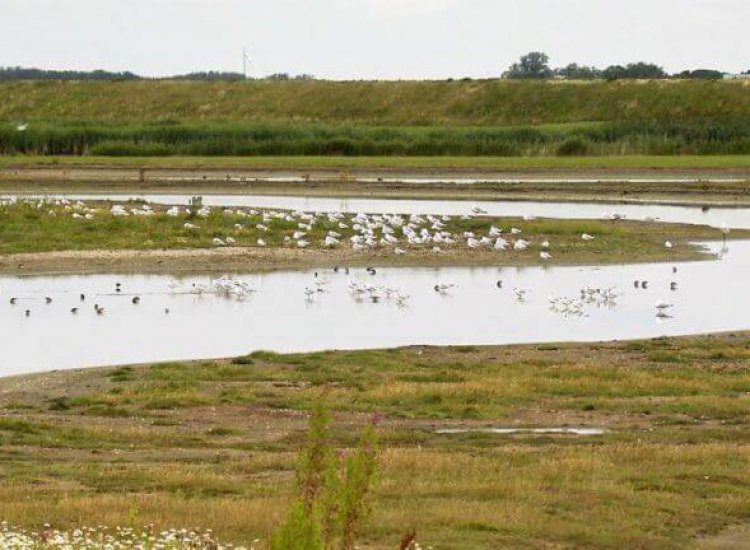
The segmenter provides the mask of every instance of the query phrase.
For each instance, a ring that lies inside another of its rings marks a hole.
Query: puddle
[[[435,433],[449,435],[455,434],[482,433],[500,435],[533,434],[534,435],[566,435],[589,436],[596,436],[606,434],[607,430],[600,428],[586,428],[561,427],[557,428],[466,428],[444,429],[436,430]]]

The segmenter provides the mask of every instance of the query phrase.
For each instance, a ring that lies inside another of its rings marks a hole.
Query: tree
[[[520,58],[519,62],[514,64],[504,73],[503,77],[510,79],[544,79],[551,78],[554,74],[552,70],[549,66],[549,56],[542,52],[530,52]]]
[[[629,63],[627,66],[615,65],[607,67],[603,72],[603,77],[609,80],[626,79],[663,79],[669,77],[663,68],[657,65],[643,62]]]
[[[602,72],[600,69],[592,66],[581,66],[576,63],[572,63],[562,68],[555,69],[555,74],[570,80],[591,80],[601,78]]]
[[[674,75],[674,78],[681,79],[694,79],[717,80],[723,79],[724,75],[721,71],[706,69],[698,69],[694,70],[687,70],[680,73]]]

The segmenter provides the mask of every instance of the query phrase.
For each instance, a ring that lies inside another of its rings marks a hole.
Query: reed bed
[[[595,123],[560,126],[512,126],[508,127],[454,126],[370,126],[302,124],[170,123],[127,125],[122,126],[97,123],[41,123],[30,125],[24,132],[9,124],[0,128],[0,155],[86,155],[128,157],[181,156],[231,157],[255,156],[423,157],[427,156],[478,157],[487,156],[514,157],[658,155],[727,155],[750,154],[750,121],[714,122],[653,122]]]

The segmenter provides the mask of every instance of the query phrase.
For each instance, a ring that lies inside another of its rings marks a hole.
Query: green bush
[[[559,145],[557,149],[557,156],[582,156],[586,155],[589,149],[588,141],[580,137],[571,137]]]
[[[319,403],[313,412],[309,427],[306,446],[301,456],[297,476],[298,497],[292,505],[284,522],[271,536],[270,545],[271,550],[352,550],[361,524],[369,510],[368,499],[376,470],[377,440],[373,424],[363,430],[357,449],[350,453],[340,456],[333,447],[330,429],[331,414]]]

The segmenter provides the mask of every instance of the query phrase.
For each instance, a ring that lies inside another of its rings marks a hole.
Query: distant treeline
[[[111,72],[102,70],[86,71],[56,70],[45,70],[33,68],[13,67],[0,67],[0,81],[32,81],[55,80],[72,81],[101,80],[116,81],[153,80],[152,78],[144,77],[131,72]],[[157,78],[161,80],[217,81],[236,81],[245,80],[245,76],[241,73],[233,72],[206,71]],[[277,73],[264,77],[269,80],[309,80],[315,77],[305,74],[293,76],[286,73]]]
[[[9,67],[0,67],[0,81],[27,80],[138,80],[142,77],[130,72],[112,72],[101,70],[88,71],[56,70],[44,70],[33,68]]]
[[[678,123],[596,123],[542,127],[446,127],[372,126],[208,123],[204,124],[159,124],[127,126],[86,124],[56,125],[36,123],[21,131],[11,124],[0,128],[0,154],[141,156],[288,156],[292,155],[369,156],[567,156],[640,154],[657,155],[692,154],[750,154],[750,122]]]
[[[669,74],[660,66],[654,63],[638,62],[622,65],[612,65],[602,69],[592,66],[580,65],[575,62],[563,67],[553,68],[549,65],[549,56],[542,52],[530,52],[508,68],[501,76],[506,79],[547,79],[594,80],[647,79],[706,79],[713,80],[722,79],[726,73],[713,69],[702,69],[688,70],[673,74]],[[176,80],[205,81],[239,81],[247,79],[242,73],[234,72],[207,71],[155,78],[145,77],[129,72],[112,72],[101,70],[87,71],[51,70],[17,67],[0,67],[0,81],[47,80]],[[276,81],[297,80],[315,80],[314,76],[308,74],[292,75],[288,73],[275,73],[259,79]],[[743,74],[750,74],[750,70]]]
[[[522,57],[503,74],[503,78],[514,79],[544,79],[561,78],[573,80],[591,80],[602,79],[609,80],[632,79],[665,79],[669,78],[684,79],[708,79],[712,80],[723,79],[725,72],[711,69],[704,69],[688,70],[670,75],[660,66],[654,63],[638,62],[622,65],[612,65],[603,69],[572,63],[567,66],[553,69],[549,64],[550,59],[548,55],[543,52],[530,52]]]

